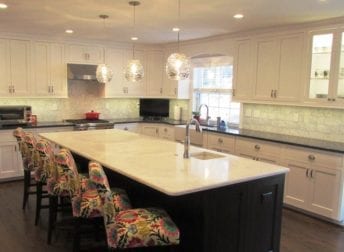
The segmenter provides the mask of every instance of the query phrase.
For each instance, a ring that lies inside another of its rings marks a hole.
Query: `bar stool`
[[[29,195],[37,194],[36,193],[36,192],[29,189],[36,186],[36,183],[32,183],[32,173],[34,168],[31,149],[30,151],[28,145],[25,141],[25,136],[29,133],[25,133],[25,131],[20,127],[16,128],[13,133],[14,136],[17,140],[20,152],[22,157],[24,173],[24,187],[23,198],[22,209],[24,210],[28,201]]]
[[[179,244],[180,231],[169,216],[164,210],[155,208],[141,208],[124,210],[117,212],[114,203],[113,197],[116,197],[110,189],[107,181],[108,181],[101,165],[96,162],[90,162],[89,166],[90,180],[95,184],[99,194],[104,202],[103,209],[104,224],[106,229],[107,243],[109,250],[115,250],[135,248],[145,247],[170,246],[175,246]]]
[[[93,184],[89,179],[79,176],[73,157],[69,150],[65,149],[61,149],[55,157],[56,166],[58,170],[59,176],[64,178],[65,186],[64,185],[65,190],[69,192],[72,204],[72,212],[75,219],[74,228],[74,232],[73,251],[79,251],[80,245],[80,230],[81,224],[86,222],[95,221],[93,224],[97,224],[96,219],[101,221],[103,212],[103,204],[97,190]],[[115,192],[117,197],[115,202],[113,203],[118,211],[125,210],[131,207],[128,197],[124,190],[119,189]]]

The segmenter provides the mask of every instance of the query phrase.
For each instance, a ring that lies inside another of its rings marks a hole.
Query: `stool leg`
[[[55,225],[56,220],[57,204],[58,197],[56,196],[50,195],[49,198],[49,213],[48,230],[48,236],[47,243],[50,244],[51,244],[52,237],[52,233]]]
[[[26,206],[28,200],[29,194],[29,190],[30,178],[31,174],[30,171],[25,169],[24,172],[24,185],[23,202],[22,209],[24,210]]]
[[[36,212],[35,221],[35,225],[37,225],[40,217],[40,214],[42,202],[42,182],[37,182],[36,187]]]

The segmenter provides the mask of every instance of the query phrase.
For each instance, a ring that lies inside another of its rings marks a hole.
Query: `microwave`
[[[0,106],[0,124],[5,125],[27,124],[30,120],[31,115],[32,111],[31,106]]]

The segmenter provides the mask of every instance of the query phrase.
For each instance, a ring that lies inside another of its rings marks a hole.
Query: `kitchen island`
[[[284,178],[287,168],[258,162],[195,147],[190,147],[191,158],[183,159],[183,144],[113,129],[94,131],[47,133],[39,134],[43,137],[61,146],[69,149],[78,157],[88,160],[96,160],[104,166],[112,186],[119,186],[126,189],[135,207],[158,206],[166,209],[181,230],[181,241],[178,251],[279,251],[279,245],[283,196]]]

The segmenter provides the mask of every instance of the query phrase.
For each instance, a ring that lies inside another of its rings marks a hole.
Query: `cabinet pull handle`
[[[160,94],[162,94],[163,90],[164,89],[160,88]]]
[[[313,178],[313,170],[311,170],[311,178]]]
[[[332,101],[336,101],[335,97],[334,99],[333,97]]]
[[[177,95],[177,88],[174,89],[174,94]]]
[[[271,92],[270,97],[273,98],[273,90],[271,90]]]
[[[277,98],[277,90],[274,90],[274,98]]]
[[[265,203],[264,202],[271,199],[273,194],[271,190],[270,192],[264,193],[261,194],[261,203]]]
[[[307,169],[306,172],[306,177],[309,177],[309,169]]]
[[[257,150],[260,150],[261,146],[260,148],[260,145],[257,144],[253,147]]]
[[[54,86],[51,86],[52,92],[53,94],[54,92]]]
[[[11,93],[12,89],[11,90],[11,86],[9,86],[9,93]]]
[[[17,151],[17,146],[15,144],[14,149],[16,153]]]
[[[233,89],[232,92],[232,96],[235,97],[235,89]]]
[[[315,160],[315,156],[311,154],[308,156],[308,158],[309,160],[314,161]]]
[[[125,127],[124,130],[127,131],[128,131],[128,127]]]

